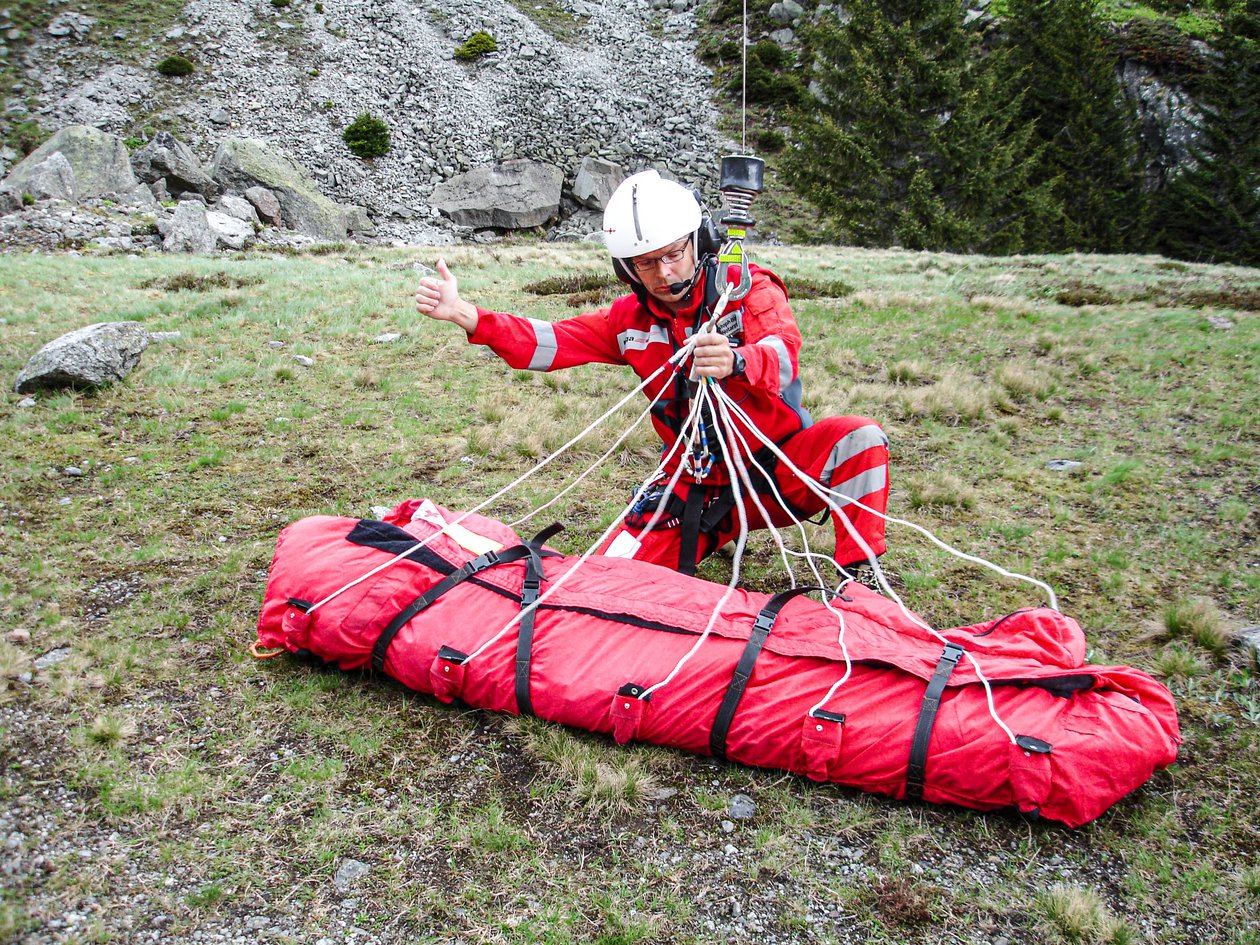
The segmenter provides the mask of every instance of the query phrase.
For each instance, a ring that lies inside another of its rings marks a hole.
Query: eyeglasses
[[[642,273],[654,270],[660,264],[671,266],[681,261],[690,245],[690,239],[686,239],[679,248],[670,250],[655,258],[637,258],[631,260],[631,265],[634,270]]]

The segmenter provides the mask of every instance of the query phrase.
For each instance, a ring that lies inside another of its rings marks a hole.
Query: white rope
[[[719,389],[715,396],[725,400],[734,412],[743,419],[757,438],[766,446],[813,492],[837,513],[836,517],[870,560],[881,587],[896,603],[906,617],[944,643],[953,642],[909,609],[888,583],[872,549],[844,514],[838,499],[844,499],[889,521],[901,522],[830,489],[825,489],[791,462],[784,452],[763,434],[726,392]],[[972,653],[964,649],[964,653],[984,688],[990,714],[996,723],[1007,735],[1011,742],[1015,743],[1015,735],[997,713],[991,685]],[[1024,578],[1032,583],[1042,584],[1030,578]],[[949,546],[939,543],[948,550]]]
[[[742,17],[741,62],[741,153],[747,154],[747,137],[746,133],[747,121],[747,51],[749,43],[748,26],[747,0],[743,0]]]
[[[742,558],[748,532],[747,511],[742,500],[742,488],[737,477],[731,477],[731,484],[740,526],[733,558],[731,577],[723,594],[713,609],[703,631],[692,646],[679,660],[665,678],[644,690],[637,698],[646,701],[655,692],[671,683],[681,671],[686,664],[708,639],[723,608],[734,592],[738,583]],[[701,395],[693,401],[692,413],[699,415],[710,398],[710,391],[718,386],[714,381],[707,379],[700,386]],[[715,421],[713,430],[723,457],[729,455],[719,424]]]
[[[496,501],[552,462],[592,432],[667,369],[675,370],[694,345],[694,341],[689,341],[647,378],[578,434],[532,468],[479,504],[461,514],[446,526],[455,525]],[[425,547],[443,532],[440,530],[353,580],[311,606],[307,612],[311,613],[364,581],[389,568],[416,551]]]
[[[626,516],[643,495],[648,487],[664,469],[676,450],[681,446],[681,439],[676,439],[673,446],[653,472],[641,484],[634,494],[630,502],[604,531],[601,535],[578,559],[571,568],[550,583],[547,589],[530,605],[521,609],[498,631],[475,649],[464,661],[464,666],[479,656],[511,629],[519,624],[520,620],[527,614],[534,611],[553,596],[581,567],[623,522]]]

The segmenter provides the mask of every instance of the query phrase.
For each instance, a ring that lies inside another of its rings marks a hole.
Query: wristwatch
[[[731,376],[736,377],[744,377],[746,370],[746,363],[744,358],[738,349],[733,349],[734,361]]]

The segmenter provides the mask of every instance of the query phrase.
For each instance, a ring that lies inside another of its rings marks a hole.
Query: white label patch
[[[605,557],[626,558],[633,558],[641,546],[641,542],[628,532],[622,531],[616,537],[604,553]]]

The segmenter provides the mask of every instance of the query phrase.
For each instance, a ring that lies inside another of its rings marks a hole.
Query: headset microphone
[[[669,291],[674,295],[678,295],[686,291],[691,288],[695,281],[696,276],[693,273],[692,277],[684,282],[677,282],[668,284]]]

